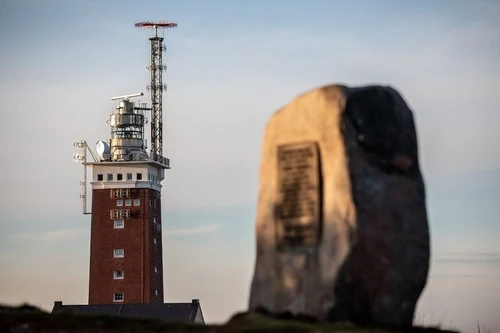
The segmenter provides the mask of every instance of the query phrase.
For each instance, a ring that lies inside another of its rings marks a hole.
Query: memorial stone
[[[251,311],[261,310],[276,314],[288,313],[316,318],[321,321],[349,320],[356,323],[395,326],[411,326],[416,303],[426,282],[429,263],[429,240],[423,180],[419,169],[416,136],[412,113],[400,95],[390,87],[372,86],[359,88],[331,85],[305,93],[274,114],[266,125],[260,168],[260,184],[256,225],[257,251],[249,305]]]

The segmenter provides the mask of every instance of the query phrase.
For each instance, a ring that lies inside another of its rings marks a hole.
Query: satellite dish
[[[108,144],[104,141],[101,140],[97,142],[96,146],[96,150],[101,160],[105,160],[109,158],[110,154],[110,148]]]

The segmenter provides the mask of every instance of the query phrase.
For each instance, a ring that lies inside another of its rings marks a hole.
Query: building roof
[[[52,313],[67,313],[89,315],[107,315],[129,317],[133,318],[154,319],[164,322],[183,322],[204,324],[204,320],[199,300],[193,299],[191,303],[160,303],[130,304],[125,303],[119,304],[106,304],[84,305],[64,305],[59,301],[54,302]]]

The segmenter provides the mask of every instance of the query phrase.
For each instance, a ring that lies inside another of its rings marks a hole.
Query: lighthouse
[[[162,73],[166,68],[162,61],[162,55],[165,50],[164,37],[158,35],[158,30],[176,27],[176,22],[141,22],[134,26],[153,30],[153,36],[149,38],[151,46],[151,64],[147,67],[151,73],[151,83],[147,87],[150,92],[150,103],[142,103],[143,92],[112,97],[114,107],[107,121],[110,128],[109,139],[97,141],[94,153],[85,140],[76,141],[73,146],[79,150],[74,156],[74,161],[83,163],[83,179],[80,183],[82,190],[81,196],[83,213],[91,216],[89,282],[88,305],[63,305],[63,301],[55,301],[52,313],[98,314],[155,319],[167,322],[187,322],[205,324],[199,299],[195,298],[185,303],[164,303],[162,241],[161,190],[166,170],[170,168],[170,160],[163,155],[163,112],[162,93],[167,87],[162,81]],[[151,147],[147,147],[145,135],[149,116]],[[93,169],[90,181],[91,197],[87,195],[88,182],[86,169]],[[87,152],[92,156],[92,161],[87,161]],[[86,207],[90,199],[91,211]]]
[[[178,26],[172,22],[140,22],[135,27],[153,29],[153,36],[149,38],[151,46],[151,64],[147,67],[151,73],[151,82],[147,87],[150,92],[150,103],[141,101],[142,93],[123,95],[110,98],[115,105],[107,121],[110,128],[109,138],[97,142],[94,153],[84,140],[75,143],[75,147],[81,151],[73,156],[76,161],[82,162],[84,170],[81,199],[84,213],[91,215],[89,282],[88,304],[121,304],[164,303],[163,282],[161,192],[166,170],[170,168],[170,160],[163,156],[163,138],[162,93],[167,87],[162,81],[162,73],[167,68],[163,64],[162,55],[166,48],[163,42],[164,38],[158,35],[158,30]],[[151,145],[149,151],[145,135],[149,117]],[[90,182],[91,196],[87,195],[88,182],[87,169],[93,170]],[[92,157],[92,161],[87,161],[87,151]],[[91,210],[88,212],[87,205],[91,201]]]

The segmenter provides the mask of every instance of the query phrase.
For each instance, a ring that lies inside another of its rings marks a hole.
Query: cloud
[[[457,253],[453,255],[438,256],[433,259],[436,264],[455,265],[486,265],[492,267],[500,267],[500,253]]]
[[[464,278],[496,278],[500,277],[500,253],[496,252],[456,252],[454,253],[443,253],[434,255],[432,266],[431,278],[449,279]]]
[[[12,235],[11,239],[18,242],[35,241],[51,243],[79,239],[89,236],[89,230],[85,229],[64,229],[58,230],[38,233],[30,232],[17,233]],[[207,224],[189,228],[164,228],[163,235],[167,237],[176,236],[187,236],[210,233],[214,232],[222,227],[218,224]]]
[[[166,228],[163,232],[164,236],[168,237],[173,236],[188,236],[215,232],[216,230],[220,229],[221,225],[215,224],[206,224],[208,225],[203,225],[191,228],[177,228],[173,229]]]
[[[31,233],[29,232],[13,234],[11,239],[18,241],[36,241],[52,243],[63,241],[73,240],[82,238],[88,236],[90,230],[84,229],[63,229],[61,230],[57,230],[39,233]]]

